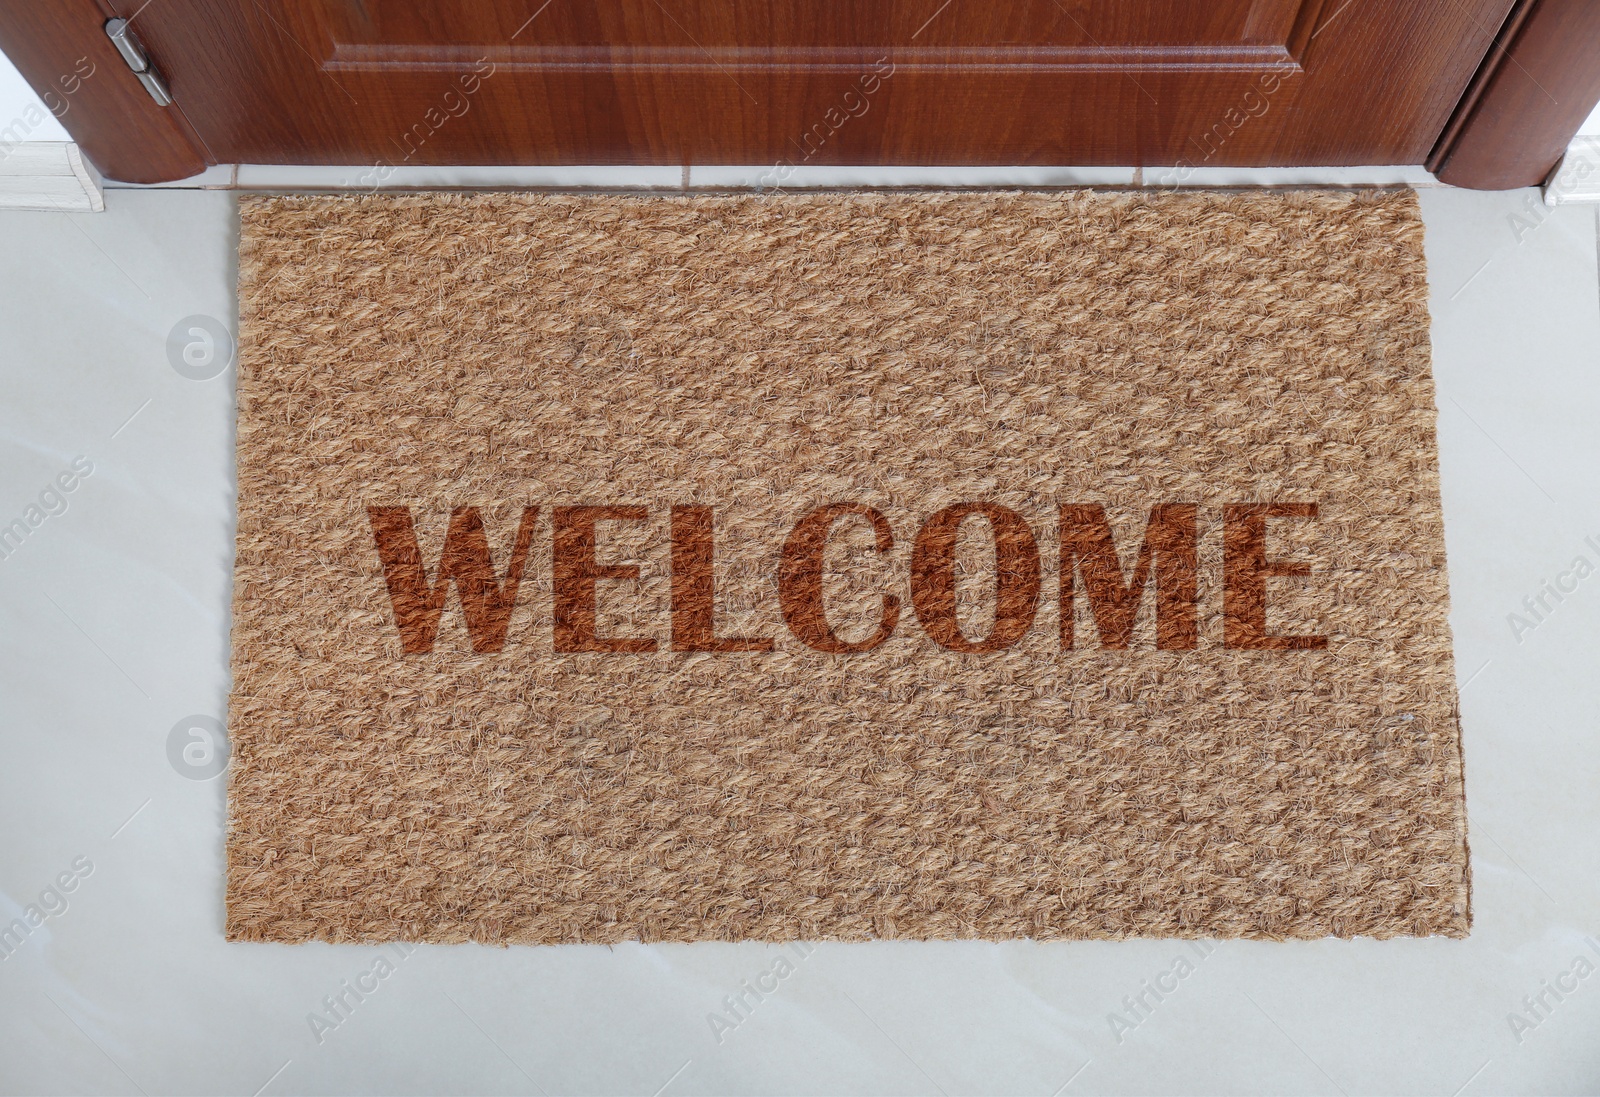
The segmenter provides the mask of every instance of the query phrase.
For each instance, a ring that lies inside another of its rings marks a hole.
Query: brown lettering
[[[1318,635],[1283,636],[1266,634],[1266,578],[1275,576],[1298,577],[1309,575],[1311,568],[1308,563],[1268,560],[1266,554],[1266,522],[1274,518],[1318,518],[1317,503],[1271,503],[1267,504],[1232,504],[1224,506],[1224,647],[1245,650],[1318,650],[1327,648],[1327,637]]]
[[[674,505],[671,509],[671,649],[677,651],[727,652],[774,650],[773,639],[759,637],[716,637],[714,629],[715,599],[713,508],[708,506]]]
[[[871,637],[856,643],[847,643],[836,635],[827,621],[823,603],[823,558],[830,531],[835,520],[846,515],[861,515],[873,526],[876,552],[888,553],[894,545],[892,532],[883,514],[868,506],[857,503],[837,503],[818,508],[806,515],[791,532],[783,547],[779,573],[780,606],[786,622],[796,637],[814,649],[828,653],[845,653],[865,651],[877,646],[889,638],[898,623],[899,598],[891,593],[884,593],[879,627]]]
[[[1104,507],[1099,504],[1072,504],[1061,507],[1060,630],[1062,649],[1073,649],[1075,637],[1075,574],[1081,574],[1103,649],[1128,649],[1140,603],[1153,565],[1156,590],[1156,646],[1161,649],[1192,649],[1197,647],[1198,553],[1197,507],[1193,504],[1166,504],[1153,507],[1131,579],[1126,584]]]
[[[657,640],[643,637],[600,637],[598,633],[597,584],[599,580],[638,580],[641,569],[636,565],[602,565],[597,562],[596,524],[601,521],[642,521],[648,514],[644,506],[565,506],[553,508],[553,645],[556,652],[655,652]]]
[[[914,544],[911,565],[911,589],[913,605],[926,633],[943,647],[962,652],[991,652],[1006,649],[1024,636],[1033,622],[1040,596],[1041,570],[1037,544],[1028,523],[1011,509],[989,503],[962,503],[940,510],[924,524]],[[954,560],[959,528],[966,516],[983,515],[990,523],[994,539],[996,562],[996,608],[994,625],[987,639],[972,642],[962,633],[956,618],[956,590]]]
[[[409,507],[371,506],[367,508],[405,654],[418,654],[432,651],[450,581],[455,581],[473,650],[483,654],[503,650],[539,507],[524,507],[504,583],[497,581],[482,520],[477,507],[453,508],[435,581],[429,586]]]
[[[1024,638],[1035,620],[1041,588],[1040,556],[1033,532],[1018,513],[997,504],[973,502],[948,506],[928,519],[916,536],[911,555],[911,600],[927,636],[949,650],[977,653],[1005,650]],[[1075,600],[1079,576],[1104,649],[1128,649],[1144,593],[1154,574],[1156,647],[1173,651],[1198,647],[1198,507],[1173,502],[1153,507],[1132,573],[1125,578],[1103,505],[1074,503],[1060,507],[1060,633],[1062,649],[1075,648]],[[474,652],[493,653],[504,649],[540,507],[524,507],[504,577],[498,578],[480,511],[475,507],[453,507],[435,577],[429,581],[409,507],[369,506],[368,513],[404,653],[419,654],[433,650],[451,583],[455,584]],[[1231,650],[1325,650],[1327,636],[1267,634],[1268,579],[1310,575],[1311,564],[1267,558],[1267,523],[1273,519],[1317,519],[1316,503],[1254,503],[1223,506],[1223,645]],[[659,642],[646,636],[599,636],[598,583],[603,580],[640,580],[640,566],[599,564],[596,527],[602,521],[645,521],[645,506],[558,506],[553,513],[553,641],[557,652],[654,652]],[[823,595],[824,559],[834,522],[853,515],[872,526],[876,553],[892,551],[894,535],[882,513],[862,503],[841,502],[817,508],[800,520],[784,543],[778,576],[780,609],[795,636],[813,649],[833,654],[866,651],[885,643],[898,625],[900,598],[885,590],[875,633],[860,642],[844,642],[827,621]],[[716,635],[714,507],[678,504],[671,508],[671,650],[687,652],[773,651],[770,637]],[[995,545],[995,623],[984,639],[970,640],[958,625],[955,564],[960,525],[973,515],[988,521]]]

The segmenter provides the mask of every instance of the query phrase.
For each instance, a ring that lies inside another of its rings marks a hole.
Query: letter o
[[[986,503],[961,503],[940,510],[924,524],[914,543],[911,566],[911,589],[913,605],[926,633],[943,647],[961,652],[976,653],[999,651],[1014,645],[1031,628],[1038,605],[1041,585],[1041,566],[1036,540],[1025,519],[1007,507]],[[976,513],[988,519],[994,538],[996,566],[996,609],[994,626],[987,638],[973,642],[962,633],[956,620],[954,556],[958,532],[963,519]]]

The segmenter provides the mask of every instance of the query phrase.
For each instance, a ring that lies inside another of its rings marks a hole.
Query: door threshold
[[[242,164],[213,166],[200,175],[172,182],[144,185],[105,181],[107,189],[195,189],[358,192],[428,189],[633,189],[660,192],[922,187],[978,188],[1139,187],[1275,187],[1444,186],[1422,166],[1292,167],[1254,168],[1215,167],[1183,168],[988,166],[743,166],[697,165],[677,167],[637,166],[343,166]]]

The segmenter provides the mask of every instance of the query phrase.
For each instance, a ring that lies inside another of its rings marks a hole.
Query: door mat
[[[227,934],[241,940],[564,942],[745,939],[1463,936],[1469,927],[1467,847],[1438,479],[1421,222],[1412,192],[1207,194],[1095,193],[264,197],[243,199]]]

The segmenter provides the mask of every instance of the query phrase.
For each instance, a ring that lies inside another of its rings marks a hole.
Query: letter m
[[[1162,504],[1153,508],[1131,578],[1125,580],[1109,524],[1101,504],[1063,505],[1060,515],[1060,627],[1062,648],[1074,648],[1076,575],[1081,577],[1098,630],[1102,648],[1127,649],[1130,644],[1138,609],[1152,569],[1155,574],[1157,647],[1161,649],[1191,649],[1197,647],[1198,531],[1195,504]]]
[[[453,508],[435,580],[429,585],[409,507],[371,506],[367,508],[404,652],[410,654],[431,652],[451,580],[456,584],[474,652],[493,653],[503,649],[539,507],[524,507],[504,582],[497,580],[481,516],[475,507]]]

